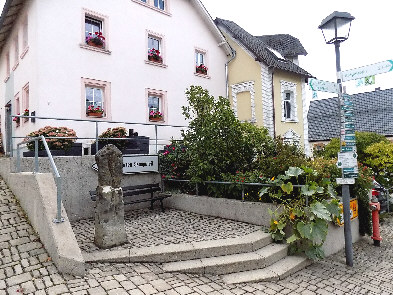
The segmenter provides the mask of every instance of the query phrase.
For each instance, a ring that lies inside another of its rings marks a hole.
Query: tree
[[[235,174],[236,171],[251,169],[257,159],[257,155],[262,154],[271,148],[272,141],[266,129],[242,123],[236,118],[230,106],[228,99],[221,97],[215,98],[210,95],[208,91],[199,86],[192,86],[185,92],[188,99],[189,106],[183,107],[183,114],[186,119],[190,120],[189,129],[183,132],[184,144],[187,148],[190,159],[190,164],[187,174],[192,181],[199,182],[206,180],[216,180],[221,178],[221,174],[226,173],[230,173]]]
[[[392,179],[393,177],[393,144],[388,141],[382,141],[369,146],[365,151],[365,164],[369,165],[372,170],[376,176],[376,180],[383,185],[387,187],[391,187],[393,183]]]

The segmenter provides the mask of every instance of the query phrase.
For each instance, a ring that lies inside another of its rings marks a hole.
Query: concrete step
[[[150,247],[123,249],[107,251],[108,250],[97,251],[90,253],[82,253],[86,262],[159,262],[159,263],[185,260],[189,260],[228,255],[251,252],[255,251],[262,248],[271,243],[271,235],[260,230],[237,238],[224,239],[187,243],[180,244],[162,245]]]
[[[238,272],[225,275],[222,277],[223,281],[227,284],[234,284],[250,282],[271,281],[276,281],[284,278],[302,269],[311,264],[310,260],[303,256],[288,256],[263,269],[252,270],[248,271]]]
[[[167,263],[163,264],[164,271],[173,272],[198,273],[203,273],[219,275],[220,274],[227,274],[235,272],[252,270],[266,267],[287,256],[288,246],[284,244],[270,244],[256,251],[252,252],[222,256],[191,260]]]

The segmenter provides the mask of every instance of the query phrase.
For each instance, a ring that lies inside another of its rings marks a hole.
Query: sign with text
[[[338,93],[339,91],[339,86],[337,83],[310,78],[309,81],[309,86],[312,91],[318,91],[334,93]]]
[[[352,220],[358,217],[358,203],[357,199],[351,199],[350,202],[350,211],[351,215],[350,219]],[[337,220],[339,225],[341,226],[344,224],[343,213],[343,205],[341,201],[339,205],[341,209],[341,219],[339,219]]]
[[[158,155],[123,155],[123,174],[143,173],[154,172],[158,172]],[[98,171],[98,167],[96,163],[94,163],[91,168],[96,171]]]
[[[348,168],[357,167],[357,154],[355,153],[338,153],[338,159],[337,166],[340,168]]]
[[[350,70],[344,71],[341,72],[342,76],[342,82],[353,80],[357,80],[358,79],[367,77],[392,71],[393,71],[393,60],[388,60],[374,64]]]

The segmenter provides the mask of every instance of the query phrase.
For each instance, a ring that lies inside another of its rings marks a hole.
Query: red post
[[[380,204],[376,199],[372,199],[371,203],[370,201],[370,205],[372,212],[372,218],[373,230],[373,234],[371,238],[374,240],[374,246],[380,246],[380,242],[382,239],[382,237],[380,235],[379,222],[379,218]]]

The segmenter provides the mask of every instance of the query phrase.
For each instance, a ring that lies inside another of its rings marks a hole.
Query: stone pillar
[[[127,238],[125,229],[123,192],[120,186],[121,182],[123,161],[122,160],[122,154],[118,148],[112,144],[108,144],[95,155],[95,159],[98,167],[98,182],[96,203],[95,212],[95,237],[94,241],[97,246],[101,248],[108,248],[120,245],[127,242]]]

